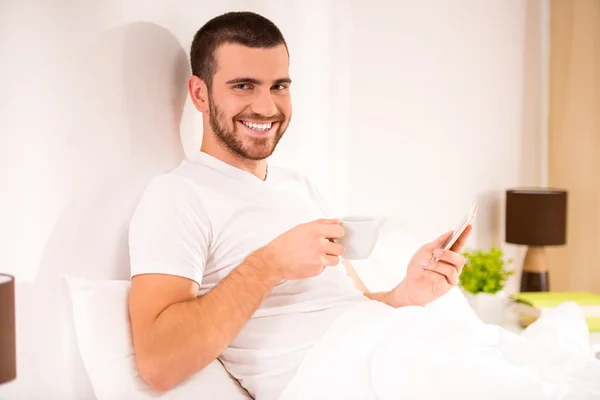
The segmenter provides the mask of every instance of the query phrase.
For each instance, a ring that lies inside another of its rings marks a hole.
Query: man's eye
[[[248,84],[238,84],[233,88],[238,89],[245,90],[250,89],[250,85]]]
[[[273,89],[277,91],[281,91],[287,89],[287,86],[283,84],[281,84],[273,86]]]

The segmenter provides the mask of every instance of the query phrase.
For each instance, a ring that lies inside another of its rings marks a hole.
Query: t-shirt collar
[[[251,183],[252,184],[266,184],[269,180],[269,175],[264,181],[251,173],[229,164],[205,152],[200,151],[194,155],[191,161],[205,165],[212,169],[219,171],[235,179]]]

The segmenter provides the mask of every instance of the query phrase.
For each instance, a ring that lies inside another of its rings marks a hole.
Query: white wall
[[[350,181],[348,191],[349,206],[352,211],[384,215],[391,224],[411,231],[423,241],[431,239],[455,226],[476,200],[480,206],[470,247],[504,244],[504,190],[514,185],[540,185],[543,171],[541,152],[542,69],[544,65],[540,36],[542,32],[541,13],[542,3],[534,1],[455,0],[451,1],[355,2],[352,43],[351,112],[348,148]],[[515,267],[520,265],[522,249],[505,244],[508,257],[515,257]],[[516,278],[510,283],[514,291]]]
[[[73,336],[60,326],[65,317],[60,298],[60,274],[79,271],[85,265],[99,277],[126,275],[126,221],[140,188],[154,174],[168,169],[199,146],[201,119],[185,99],[186,56],[194,33],[208,18],[231,9],[252,9],[272,18],[285,33],[291,50],[294,121],[272,161],[306,171],[342,212],[365,212],[388,217],[388,221],[427,240],[452,227],[475,199],[482,205],[473,245],[502,240],[502,192],[507,186],[539,183],[540,175],[540,7],[538,2],[477,0],[431,1],[265,1],[120,1],[112,0],[77,2],[8,0],[0,3],[0,186],[0,271],[15,274],[18,280],[18,381],[0,387],[0,398],[77,398],[85,389],[67,365],[76,355],[64,352]],[[183,150],[178,143],[179,129],[183,140]],[[510,253],[519,256],[517,249],[508,247]]]

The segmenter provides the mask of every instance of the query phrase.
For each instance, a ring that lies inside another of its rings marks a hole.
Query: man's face
[[[273,48],[251,48],[236,44],[226,44],[219,47],[215,54],[218,69],[213,78],[211,90],[209,92],[209,123],[217,139],[231,151],[244,159],[261,160],[270,156],[289,125],[292,109],[289,88],[291,82],[288,69],[289,61],[286,48],[283,44]]]

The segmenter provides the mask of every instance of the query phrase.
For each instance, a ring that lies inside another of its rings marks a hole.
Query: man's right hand
[[[321,219],[315,221],[299,225],[282,234],[258,251],[262,259],[282,279],[293,280],[313,277],[318,275],[328,266],[335,266],[340,262],[339,257],[344,253],[344,246],[331,240],[344,237],[344,230],[337,219]]]

